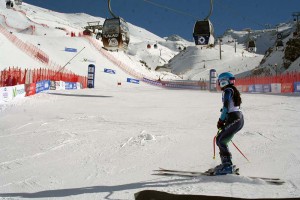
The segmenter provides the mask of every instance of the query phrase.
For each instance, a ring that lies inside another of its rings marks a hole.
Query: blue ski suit
[[[235,105],[234,98],[234,91],[233,86],[229,86],[224,89],[222,96],[223,108],[221,109],[221,113],[220,120],[224,121],[225,122],[225,126],[223,128],[219,133],[216,138],[216,143],[220,150],[220,157],[224,156],[229,157],[231,158],[231,154],[228,147],[228,144],[236,133],[243,128],[244,124],[244,120],[242,112],[240,111],[240,107]]]

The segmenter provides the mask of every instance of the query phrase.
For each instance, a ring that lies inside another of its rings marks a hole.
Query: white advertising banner
[[[56,81],[56,90],[65,90],[65,82],[61,81]]]
[[[281,84],[279,83],[272,83],[271,86],[271,93],[281,93]]]
[[[19,85],[13,86],[13,98],[24,98],[26,96],[25,85],[23,84],[21,85]]]
[[[8,86],[10,87],[1,87],[0,90],[0,103],[3,102],[7,102],[13,99],[13,86]]]
[[[80,82],[76,82],[77,88],[78,89],[82,89],[81,83]]]
[[[12,86],[6,87],[1,87],[0,90],[0,103],[7,102],[12,100],[16,98],[21,98],[25,97],[26,94],[25,89],[25,85],[23,84],[21,85]]]

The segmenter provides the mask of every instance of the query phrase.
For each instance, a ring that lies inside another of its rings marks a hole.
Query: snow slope
[[[253,53],[248,52],[241,48],[237,48],[236,53],[234,47],[227,45],[222,45],[221,60],[220,57],[220,51],[218,46],[211,48],[203,48],[195,46],[191,46],[174,57],[169,63],[170,68],[172,68],[172,72],[178,75],[184,79],[193,80],[197,80],[202,79],[208,80],[209,76],[209,70],[214,69],[219,73],[226,71],[232,72],[234,74],[238,74],[246,71],[250,71],[257,66],[263,57],[264,56]]]
[[[0,170],[0,199],[21,199],[25,198],[50,199],[134,199],[133,194],[139,190],[152,189],[182,194],[199,194],[251,198],[275,198],[300,197],[300,184],[299,127],[300,114],[299,97],[255,94],[243,94],[243,110],[245,117],[245,127],[233,138],[236,144],[252,162],[247,162],[231,144],[230,148],[233,154],[233,162],[240,167],[241,174],[255,176],[279,177],[287,182],[280,186],[266,184],[259,180],[254,181],[242,176],[201,177],[197,178],[161,177],[150,175],[159,167],[178,169],[203,171],[219,163],[219,158],[213,160],[212,140],[216,132],[216,123],[221,105],[221,94],[189,90],[168,90],[146,86],[135,88],[112,88],[72,91],[54,91],[47,94],[39,94],[20,101],[10,103],[0,114],[1,145]]]
[[[0,25],[6,28],[22,40],[38,47],[49,55],[50,59],[63,67],[76,53],[63,51],[67,47],[85,50],[65,67],[81,75],[87,75],[87,65],[91,63],[96,65],[96,88],[72,91],[50,91],[0,105],[0,199],[85,199],[134,199],[134,192],[146,189],[154,189],[175,193],[214,195],[234,197],[255,198],[271,198],[300,197],[300,167],[299,127],[300,113],[299,96],[288,96],[257,94],[242,94],[243,101],[242,108],[245,118],[245,127],[234,137],[234,141],[251,162],[247,162],[234,147],[230,146],[233,156],[233,162],[240,167],[241,175],[277,177],[287,182],[280,186],[266,184],[260,180],[252,180],[242,176],[200,177],[196,178],[160,177],[151,175],[154,169],[160,167],[203,171],[220,163],[219,159],[213,160],[212,144],[221,105],[221,93],[212,93],[204,91],[164,89],[142,83],[138,85],[125,82],[126,78],[131,76],[122,70],[131,69],[136,73],[146,75],[153,78],[178,79],[182,78],[197,80],[210,68],[214,67],[219,71],[231,70],[238,73],[256,65],[262,56],[245,52],[242,56],[243,47],[238,47],[236,55],[231,44],[223,45],[223,58],[222,62],[217,59],[219,55],[217,47],[206,50],[197,48],[180,39],[163,39],[143,29],[130,24],[132,38],[128,53],[118,52],[101,52],[101,42],[79,37],[72,38],[67,35],[70,31],[78,33],[87,21],[104,20],[84,14],[64,14],[40,8],[24,3],[19,9],[26,11],[26,15],[14,10],[7,10],[3,0],[0,3],[0,14],[7,16],[7,20],[0,16]],[[40,63],[20,50],[0,33],[0,70],[10,66],[18,66],[23,68],[50,67]],[[167,64],[175,54],[178,61],[171,60],[174,70],[180,77],[170,73],[153,71],[153,67]],[[103,73],[104,67],[118,71],[116,75]],[[146,49],[148,43],[152,45],[158,44],[158,48]],[[35,31],[23,31],[29,26],[35,26]],[[179,53],[178,48],[180,44],[187,49]],[[180,64],[185,64],[192,67],[187,70]],[[203,72],[198,69],[204,66],[204,59],[206,67]],[[147,66],[141,62],[147,60]],[[116,82],[123,82],[120,87]],[[107,59],[108,54],[113,60]]]

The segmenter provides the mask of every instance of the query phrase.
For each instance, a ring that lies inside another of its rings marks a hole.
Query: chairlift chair
[[[110,4],[110,0],[108,0],[108,7],[110,12],[113,17],[114,18],[109,18],[104,21],[101,35],[104,48],[111,51],[126,50],[128,47],[130,39],[128,25],[124,19],[115,15],[114,14],[111,10]]]
[[[276,47],[283,47],[284,45],[283,46],[283,41],[281,40],[277,40],[276,45]]]
[[[14,5],[13,2],[14,1],[8,0],[6,2],[6,8],[8,9],[13,8]]]
[[[193,37],[196,45],[213,45],[214,43],[214,38],[213,34],[214,32],[212,22],[211,24],[210,20],[197,20],[194,26]]]
[[[83,35],[91,36],[92,34],[92,33],[89,29],[85,29],[83,32]]]
[[[256,52],[256,45],[254,40],[249,40],[247,44],[247,50],[250,52]]]
[[[202,20],[197,20],[194,25],[193,34],[195,45],[214,45],[214,29],[212,24],[209,18],[211,16],[213,8],[213,0],[210,0],[210,10],[208,16]]]
[[[129,39],[130,41],[129,33],[129,29],[127,24],[124,19],[123,19],[119,17],[118,18],[114,18],[106,19],[103,25],[102,34],[102,39],[104,48],[111,51],[124,50],[128,49]]]
[[[282,40],[277,40],[276,43],[276,50],[283,50],[284,49],[284,45]]]

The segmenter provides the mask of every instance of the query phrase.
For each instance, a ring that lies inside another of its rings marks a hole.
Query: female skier
[[[240,106],[242,102],[241,97],[239,92],[234,85],[235,81],[234,75],[228,72],[223,72],[218,77],[218,83],[220,87],[223,92],[222,97],[223,106],[221,110],[221,115],[217,123],[217,128],[220,130],[216,138],[216,143],[219,148],[219,152],[221,160],[221,164],[215,167],[213,173],[216,175],[220,175],[231,174],[235,171],[232,161],[231,162],[232,156],[228,148],[228,144],[236,133],[241,130],[244,124],[243,114],[240,110]]]

